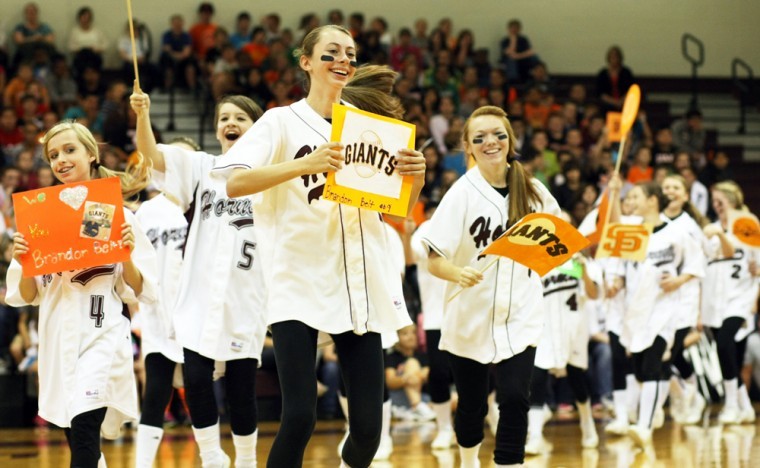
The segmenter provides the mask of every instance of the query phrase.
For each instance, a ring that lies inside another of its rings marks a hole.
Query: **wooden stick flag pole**
[[[136,48],[136,44],[134,30],[134,23],[131,4],[131,0],[126,0],[131,43],[132,57],[135,79],[135,84],[137,89],[140,89],[139,77],[137,59]]]

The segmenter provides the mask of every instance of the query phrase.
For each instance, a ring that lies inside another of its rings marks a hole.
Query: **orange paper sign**
[[[606,118],[606,126],[608,133],[607,135],[610,142],[620,142],[622,138],[621,123],[622,117],[622,113],[618,112],[608,112]]]
[[[590,242],[571,225],[557,217],[544,213],[533,213],[526,216],[519,221],[503,235],[484,250],[482,254],[498,255],[510,258],[543,276],[554,268],[567,262],[574,254],[587,246]]]
[[[322,198],[339,203],[402,217],[406,217],[414,177],[409,176],[401,177],[396,170],[396,158],[398,150],[405,148],[414,148],[416,126],[408,123],[339,104],[333,104],[331,140],[344,143],[344,163],[342,169],[328,174]]]
[[[748,246],[753,247],[760,247],[760,223],[755,215],[751,213],[734,210],[729,211],[729,222],[730,230],[739,241]]]
[[[603,235],[599,243],[595,258],[616,257],[636,261],[643,261],[646,257],[647,250],[649,239],[653,230],[652,226],[648,224],[631,225],[616,223],[609,223],[604,228]]]
[[[13,200],[17,230],[24,235],[29,244],[29,253],[21,257],[24,277],[53,273],[121,262],[129,260],[129,250],[121,244],[121,227],[124,222],[123,202],[119,179],[115,177],[55,186],[13,194]]]

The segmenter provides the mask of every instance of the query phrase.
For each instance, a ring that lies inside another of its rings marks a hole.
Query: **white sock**
[[[738,402],[739,408],[743,411],[750,409],[754,410],[750,399],[748,393],[746,385],[743,385],[738,388]]]
[[[541,437],[544,424],[544,416],[542,407],[530,407],[528,414],[528,434],[532,437]]]
[[[160,445],[164,431],[162,428],[141,424],[138,427],[136,449],[136,468],[152,468],[156,455],[158,449]]]
[[[656,408],[661,409],[663,408],[666,401],[668,397],[670,390],[670,384],[669,380],[662,380],[658,382],[659,387],[658,391],[658,395],[656,404]]]
[[[432,403],[431,405],[436,415],[436,420],[439,431],[446,430],[453,430],[452,423],[452,419],[451,406],[450,401],[447,401],[443,403]]]
[[[193,426],[193,432],[199,448],[203,468],[215,468],[224,464],[224,456],[220,442],[220,433],[219,422],[211,426],[199,429]]]
[[[624,422],[628,424],[628,413],[627,392],[624,388],[623,390],[613,390],[613,404],[615,412],[615,420]]]
[[[382,408],[382,420],[381,439],[386,438],[391,439],[391,430],[392,404],[390,400],[384,402]]]
[[[725,408],[738,408],[738,381],[735,377],[734,379],[726,380],[724,381],[725,399]]]
[[[103,453],[101,452],[98,462],[97,468],[107,468],[107,466],[105,458]]]
[[[257,464],[256,450],[258,430],[249,435],[245,436],[236,435],[233,432],[232,437],[235,449],[235,468],[256,468]]]
[[[460,444],[459,449],[461,464],[461,468],[480,468],[480,463],[478,457],[478,455],[481,444],[480,443],[475,446],[468,448],[462,447]]]
[[[578,409],[581,427],[588,428],[594,426],[594,422],[590,399],[589,398],[586,402],[582,403],[576,401],[576,405]]]
[[[636,413],[640,398],[641,385],[636,378],[634,374],[627,374],[626,379],[626,385],[627,403],[628,411],[635,414]]]
[[[639,413],[637,424],[640,427],[651,429],[654,411],[659,397],[657,396],[659,383],[658,381],[647,381],[642,383],[640,392]]]

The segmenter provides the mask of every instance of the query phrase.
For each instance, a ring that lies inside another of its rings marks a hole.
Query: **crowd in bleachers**
[[[387,64],[399,73],[394,90],[406,109],[404,120],[416,125],[417,145],[425,155],[428,166],[421,204],[434,206],[468,166],[460,142],[463,123],[474,109],[487,104],[505,108],[519,142],[519,159],[533,176],[545,184],[575,223],[580,223],[593,207],[607,183],[619,148],[608,136],[606,113],[620,110],[628,87],[636,81],[633,73],[624,63],[622,49],[611,45],[600,70],[587,70],[588,76],[596,76],[595,85],[561,83],[550,74],[551,65],[541,61],[541,51],[534,49],[519,20],[509,20],[496,57],[477,41],[476,30],[460,29],[450,17],[433,23],[422,17],[409,24],[391,25],[382,17],[367,18],[360,11],[346,16],[341,10],[304,14],[294,29],[285,26],[277,13],[239,13],[234,24],[216,24],[213,3],[202,3],[193,19],[176,14],[167,19],[167,31],[153,32],[137,20],[135,49],[142,88],[148,93],[184,89],[177,99],[216,99],[231,92],[248,95],[264,109],[291,104],[304,96],[303,75],[291,53],[305,34],[322,23],[341,24],[350,31],[359,47],[358,63]],[[125,166],[135,149],[134,137],[135,117],[127,101],[134,74],[128,23],[114,44],[98,28],[92,10],[85,5],[77,11],[74,28],[64,32],[45,15],[44,6],[31,3],[24,6],[23,21],[14,28],[0,53],[0,186],[1,230],[13,230],[12,193],[51,185],[56,182],[41,152],[40,136],[61,119],[74,119],[87,126],[103,145],[101,163],[113,170]],[[687,180],[694,204],[704,215],[710,215],[709,186],[733,176],[728,155],[717,148],[706,148],[706,133],[700,111],[693,109],[672,121],[651,125],[643,109],[639,114],[623,158],[623,178],[631,184],[647,180],[661,181],[668,173],[679,173]],[[14,373],[33,369],[34,311],[0,308],[0,372]],[[117,49],[121,64],[116,70],[103,67],[108,46]],[[10,242],[7,232],[0,241],[2,274],[10,261]],[[610,396],[611,388],[603,383],[607,371],[598,372],[597,399]]]

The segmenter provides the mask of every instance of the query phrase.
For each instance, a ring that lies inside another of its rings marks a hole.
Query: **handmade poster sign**
[[[646,259],[647,250],[649,239],[653,231],[653,226],[649,224],[642,224],[632,225],[617,223],[607,223],[603,228],[603,233],[598,246],[596,254],[597,259],[609,257],[616,257],[628,260],[637,261],[642,261]]]
[[[55,186],[13,194],[13,199],[17,230],[23,234],[29,243],[30,251],[21,260],[25,277],[53,273],[121,262],[129,260],[129,249],[121,244],[121,227],[124,222],[123,203],[119,179],[115,177]]]
[[[412,185],[412,176],[402,177],[396,171],[396,158],[398,150],[402,148],[413,148],[415,137],[415,125],[338,104],[333,104],[331,141],[341,141],[344,146],[344,164],[340,171],[329,172],[323,194],[324,199],[348,205],[376,211],[386,214],[406,217]]]
[[[544,213],[533,213],[524,217],[482,252],[482,255],[492,254],[510,258],[543,276],[553,269],[567,262],[577,252],[589,245],[589,241],[570,224],[555,216]]]

